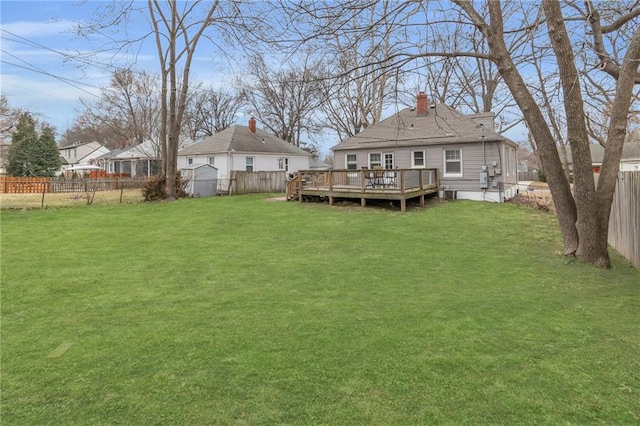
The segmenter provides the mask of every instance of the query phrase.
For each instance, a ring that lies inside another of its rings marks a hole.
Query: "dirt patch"
[[[286,201],[286,196],[282,196],[278,197],[274,197],[265,199],[267,201]]]
[[[517,195],[513,198],[509,200],[509,202],[520,205],[536,209],[541,211],[554,212],[555,214],[555,206],[551,197],[550,193],[543,193],[532,191],[527,191],[526,193]]]

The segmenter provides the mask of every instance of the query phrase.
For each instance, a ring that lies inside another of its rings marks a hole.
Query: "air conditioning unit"
[[[444,190],[444,199],[447,200],[456,200],[457,198],[457,191],[453,190]]]

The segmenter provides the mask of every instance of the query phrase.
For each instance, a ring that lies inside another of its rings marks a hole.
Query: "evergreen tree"
[[[12,145],[9,149],[7,163],[7,172],[12,176],[52,176],[61,166],[58,149],[54,139],[53,130],[47,126],[39,137],[35,127],[35,122],[29,113],[23,113],[19,118],[18,124],[15,131],[12,135]]]
[[[61,165],[60,156],[52,127],[46,126],[43,130],[38,140],[39,146],[36,153],[37,171],[37,176],[54,176],[56,171],[60,169]]]

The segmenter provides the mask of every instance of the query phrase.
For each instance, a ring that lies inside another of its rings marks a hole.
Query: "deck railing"
[[[354,170],[300,171],[296,176],[302,183],[302,187],[313,188],[326,188],[330,190],[341,188],[355,190],[360,189],[361,193],[372,191],[376,192],[388,190],[401,193],[410,189],[427,189],[438,185],[437,169],[361,169]]]

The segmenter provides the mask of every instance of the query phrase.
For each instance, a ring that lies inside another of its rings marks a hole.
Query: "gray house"
[[[333,147],[335,168],[354,169],[381,167],[385,169],[406,168],[437,168],[440,180],[440,197],[453,198],[500,202],[513,197],[517,192],[517,172],[516,143],[494,131],[494,113],[464,115],[443,104],[430,105],[425,94],[421,92],[417,97],[417,108],[407,108]]]

